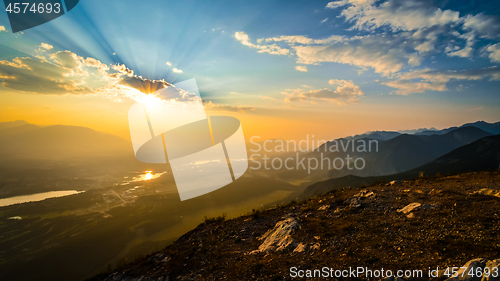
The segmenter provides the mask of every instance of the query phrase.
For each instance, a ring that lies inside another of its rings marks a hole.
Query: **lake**
[[[60,197],[72,195],[80,193],[85,191],[67,190],[63,190],[65,191],[53,191],[28,195],[17,196],[1,199],[0,200],[0,207],[10,206],[11,205],[23,203],[41,201],[50,198]]]

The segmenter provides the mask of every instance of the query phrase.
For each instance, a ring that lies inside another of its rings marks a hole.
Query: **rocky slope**
[[[351,267],[365,267],[372,270],[423,270],[424,277],[417,280],[444,280],[450,277],[444,276],[446,268],[465,266],[457,280],[499,280],[494,278],[466,277],[470,269],[498,268],[500,255],[500,171],[463,174],[445,177],[424,178],[408,181],[396,181],[359,188],[344,188],[304,202],[296,202],[228,220],[223,217],[210,219],[181,237],[173,244],[158,252],[131,263],[114,272],[94,277],[93,280],[293,280],[294,272],[328,268],[334,270],[347,270]],[[381,280],[381,277],[370,277],[365,274],[349,280]],[[428,270],[438,268],[440,277],[428,278]],[[412,278],[396,279],[385,280],[413,280]]]

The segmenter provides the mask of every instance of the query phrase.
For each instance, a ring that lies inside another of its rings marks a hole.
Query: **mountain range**
[[[490,123],[483,121],[478,121],[473,123],[468,123],[458,126],[447,128],[440,130],[433,127],[428,129],[424,128],[412,130],[388,131],[371,131],[361,134],[350,137],[346,137],[345,139],[354,139],[354,140],[367,138],[369,139],[384,140],[388,140],[397,136],[405,134],[416,135],[442,135],[459,128],[471,126],[478,128],[493,135],[500,134],[500,122]]]
[[[4,160],[56,160],[82,158],[119,156],[132,155],[132,149],[130,143],[120,137],[97,131],[85,127],[57,125],[49,126],[41,126],[30,124],[24,121],[14,121],[16,122],[0,123],[0,159]]]
[[[318,195],[324,194],[332,190],[348,186],[353,187],[365,186],[379,182],[389,182],[395,180],[401,180],[412,179],[424,176],[433,176],[440,173],[441,175],[490,170],[500,170],[500,135],[491,135],[479,139],[469,144],[459,147],[444,155],[424,165],[403,172],[392,174],[379,176],[363,177],[353,175],[349,175],[318,182],[307,187],[300,195],[296,196],[301,199],[309,198]]]
[[[443,134],[419,135],[401,134],[397,136],[386,140],[376,139],[378,143],[378,151],[365,152],[351,151],[353,150],[334,152],[330,152],[330,146],[334,145],[334,141],[326,143],[311,154],[319,158],[318,154],[323,153],[325,157],[332,159],[339,157],[345,159],[347,155],[353,158],[360,157],[364,159],[366,164],[365,168],[361,170],[333,169],[327,172],[327,178],[341,177],[350,174],[360,176],[377,176],[398,173],[418,167],[446,154],[452,150],[493,134],[474,126],[462,126],[452,130],[448,130]],[[364,138],[355,140],[355,143],[366,142],[373,139],[366,137]],[[335,142],[346,142],[346,139],[340,139]]]

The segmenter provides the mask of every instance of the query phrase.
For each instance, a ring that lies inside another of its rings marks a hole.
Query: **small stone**
[[[331,205],[324,205],[319,208],[317,209],[321,211],[322,210],[326,210],[331,207],[329,206]]]
[[[398,209],[397,212],[401,212],[405,214],[407,214],[411,212],[417,208],[421,206],[421,203],[415,202],[414,203],[410,203],[410,204],[401,209]]]

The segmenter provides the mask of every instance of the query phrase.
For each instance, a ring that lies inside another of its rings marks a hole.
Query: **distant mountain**
[[[0,139],[12,136],[29,132],[40,128],[39,126],[27,123],[18,126],[14,126],[3,129],[0,130]],[[3,124],[5,123],[0,123],[0,125]]]
[[[18,127],[20,126],[29,124],[29,123],[23,120],[16,120],[18,121],[8,122],[0,122],[0,130],[8,129],[9,128]]]
[[[313,196],[324,194],[334,189],[350,186],[355,187],[372,184],[380,181],[387,182],[394,180],[404,180],[416,178],[421,175],[428,176],[433,176],[438,173],[443,175],[460,173],[465,172],[473,172],[500,169],[500,135],[495,135],[482,138],[471,143],[458,148],[428,163],[413,169],[404,172],[388,175],[381,176],[361,177],[350,175],[318,182],[306,188],[299,197],[301,199],[309,198]]]
[[[449,132],[458,128],[468,127],[472,126],[478,128],[482,130],[490,133],[494,135],[499,134],[500,134],[500,122],[493,123],[489,123],[484,121],[476,121],[478,122],[464,124],[458,127],[451,127],[446,129],[434,131],[435,130],[422,131],[414,134],[419,135],[431,135],[435,134],[440,135],[445,134]]]
[[[404,134],[385,141],[379,141],[379,148],[378,152],[361,152],[354,151],[326,153],[326,156],[331,159],[338,157],[344,158],[348,155],[354,158],[361,157],[365,160],[366,164],[365,168],[361,170],[355,170],[342,169],[338,170],[332,169],[328,174],[329,178],[341,177],[350,174],[360,176],[376,176],[393,174],[409,170],[425,164],[461,146],[468,144],[491,134],[475,127],[471,126],[458,128],[443,135],[412,135]],[[355,143],[360,142],[358,139]],[[332,145],[331,143],[326,145]],[[320,149],[319,151],[325,151]]]
[[[439,130],[433,127],[429,128],[412,129],[408,130],[390,131],[369,131],[365,133],[353,136],[344,137],[346,139],[360,139],[364,138],[382,140],[388,140],[403,134],[426,135],[431,135],[435,134],[442,135],[456,129],[469,126],[473,126],[482,130],[490,133],[494,135],[496,134],[500,134],[500,122],[493,123],[489,123],[484,121],[478,121],[473,123],[467,123],[462,125]]]
[[[367,138],[368,139],[385,140],[388,140],[398,136],[402,134],[398,132],[386,131],[372,131],[360,135],[356,135],[352,137],[348,137],[344,138],[349,140],[354,139],[354,140]]]
[[[41,160],[59,160],[69,158],[85,158],[115,156],[124,156],[132,154],[132,148],[129,142],[119,137],[95,131],[91,129],[83,127],[58,125],[43,127],[16,121],[18,126],[13,126],[13,124],[0,123],[0,127],[4,128],[0,133],[0,160],[24,159]]]
[[[436,128],[432,127],[430,128],[421,128],[417,129],[403,130],[396,131],[402,134],[414,134],[425,131],[439,131]]]

